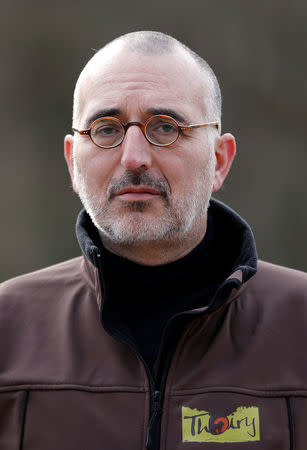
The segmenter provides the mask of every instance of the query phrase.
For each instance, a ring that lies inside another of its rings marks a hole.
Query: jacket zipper
[[[149,423],[147,430],[146,445],[146,450],[159,450],[160,448],[161,424],[163,403],[167,379],[171,363],[172,358],[177,347],[178,340],[174,340],[173,342],[169,342],[169,331],[172,325],[178,317],[188,317],[185,312],[171,318],[167,324],[162,337],[159,353],[158,355],[155,373],[156,383],[155,389],[152,395],[152,402],[151,413]],[[161,365],[163,360],[163,366]],[[182,330],[183,332],[183,325]]]
[[[162,396],[160,391],[154,391],[151,397],[152,411],[147,430],[146,441],[146,449],[151,450],[159,448],[159,444],[160,438],[158,441],[158,436],[160,436],[161,417],[162,411],[162,403],[161,405]]]
[[[146,450],[159,450],[160,446],[160,434],[161,422],[162,404],[165,386],[159,386],[154,377],[147,364],[140,354],[136,350],[135,348],[108,329],[105,330],[116,340],[126,344],[138,357],[142,362],[145,368],[149,382],[150,392],[150,417],[146,435]],[[100,283],[103,293],[105,290],[105,284],[102,270],[101,257],[100,253],[96,252],[95,257],[98,268]],[[164,378],[166,380],[166,375]]]

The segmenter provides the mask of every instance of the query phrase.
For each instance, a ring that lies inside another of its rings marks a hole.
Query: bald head
[[[83,86],[91,77],[95,72],[99,66],[109,64],[116,56],[120,56],[120,53],[126,54],[129,52],[150,56],[153,58],[175,53],[180,54],[187,64],[191,63],[195,65],[195,70],[202,72],[204,86],[209,94],[209,100],[206,106],[206,116],[204,119],[210,121],[220,120],[221,116],[221,94],[219,84],[213,71],[206,61],[189,48],[174,38],[161,32],[149,31],[139,31],[126,34],[117,38],[104,46],[90,59],[82,71],[77,81],[74,93],[73,114],[73,127],[79,127],[80,105],[85,99],[82,99],[83,93]]]

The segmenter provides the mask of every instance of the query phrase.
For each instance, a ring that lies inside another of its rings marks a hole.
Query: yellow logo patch
[[[260,432],[259,409],[256,407],[239,407],[232,413],[226,416],[221,416],[215,415],[207,411],[201,411],[182,406],[182,442],[206,442],[227,443],[256,441],[260,441]]]

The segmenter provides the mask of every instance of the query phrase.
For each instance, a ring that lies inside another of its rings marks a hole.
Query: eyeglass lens
[[[92,139],[97,145],[108,148],[115,146],[121,142],[123,138],[124,134],[124,129],[120,122],[118,122],[112,119],[101,119],[94,124],[91,129],[91,135]]]
[[[179,131],[177,124],[171,119],[163,117],[153,117],[147,124],[145,131],[147,137],[150,142],[154,144],[161,145],[168,145],[172,143],[177,139]]]
[[[111,148],[117,146],[124,140],[125,130],[122,124],[116,120],[107,118],[99,120],[91,127],[91,134],[92,140],[99,146],[106,148]],[[171,144],[177,139],[179,131],[177,124],[171,118],[159,117],[152,117],[147,123],[145,130],[146,138],[153,144],[162,146]]]

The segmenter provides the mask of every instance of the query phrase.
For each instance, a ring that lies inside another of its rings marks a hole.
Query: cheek
[[[203,184],[208,174],[209,167],[212,170],[212,163],[209,165],[209,155],[196,153],[192,154],[192,149],[187,155],[187,151],[185,149],[185,157],[179,156],[171,160],[165,167],[164,175],[168,182],[171,188],[171,192],[175,195],[183,195],[186,193],[194,192],[196,188]]]
[[[165,153],[170,150],[162,150],[155,162],[156,162],[155,166],[157,167],[157,175],[154,174],[155,171],[154,166],[151,170],[151,173],[157,178],[163,177],[167,182],[169,186],[170,190],[173,195],[180,189],[185,181],[185,163],[183,158],[174,153]]]
[[[90,151],[92,152],[83,152],[76,161],[80,172],[85,181],[88,186],[93,186],[97,187],[101,189],[105,186],[107,186],[112,176],[114,169],[114,155],[103,154]]]

